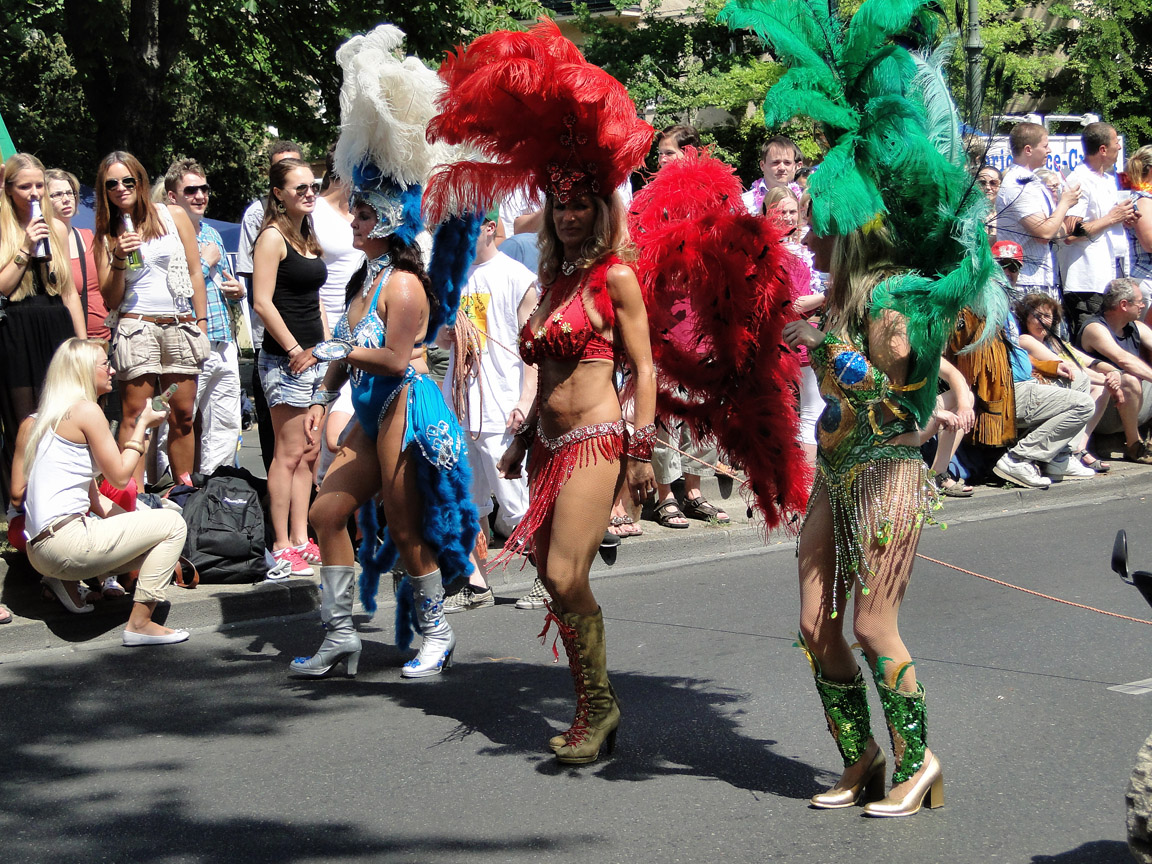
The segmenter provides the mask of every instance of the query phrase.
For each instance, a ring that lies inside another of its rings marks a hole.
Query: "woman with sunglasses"
[[[100,162],[96,180],[95,255],[101,290],[109,310],[115,310],[114,363],[121,392],[123,421],[118,432],[121,447],[126,444],[147,402],[174,385],[168,420],[168,456],[174,481],[189,484],[195,461],[194,413],[197,377],[208,354],[206,295],[195,232],[185,212],[178,206],[150,202],[150,184],[142,164],[130,153],[115,150]],[[139,486],[143,486],[144,460],[139,460],[133,472]]]
[[[0,470],[0,486],[4,500],[8,499],[9,473],[20,423],[35,411],[48,365],[56,348],[72,335],[84,335],[83,315],[68,262],[66,235],[55,217],[46,192],[44,166],[32,155],[20,153],[9,158],[0,171],[4,194],[0,196],[0,298],[4,298],[0,328],[0,430],[4,442]],[[37,253],[44,249],[46,243],[50,258]],[[33,218],[38,205],[42,215]]]
[[[313,470],[319,449],[316,425],[309,423],[309,408],[322,383],[326,367],[318,364],[311,348],[328,337],[329,329],[318,292],[328,277],[322,249],[316,238],[312,215],[321,186],[308,164],[300,159],[286,158],[271,165],[264,221],[254,247],[253,268],[254,308],[264,322],[265,332],[259,363],[260,381],[270,409],[275,441],[274,457],[268,472],[268,488],[274,537],[272,551],[277,561],[288,561],[293,575],[313,575],[311,564],[320,563],[319,549],[308,535],[308,509],[311,495]]]

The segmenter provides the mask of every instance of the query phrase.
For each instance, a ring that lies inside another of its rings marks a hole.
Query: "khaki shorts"
[[[118,380],[130,380],[147,375],[198,375],[210,351],[211,345],[208,339],[194,322],[160,325],[125,316],[119,322],[113,342],[113,362]]]

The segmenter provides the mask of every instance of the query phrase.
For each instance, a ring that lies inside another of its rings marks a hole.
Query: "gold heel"
[[[877,746],[875,755],[869,767],[857,783],[845,788],[834,788],[814,796],[810,800],[811,806],[818,809],[839,809],[851,807],[866,800],[870,801],[882,799],[885,793],[885,771],[886,761],[883,753]]]
[[[864,816],[877,817],[900,817],[913,815],[918,812],[925,801],[931,810],[944,805],[942,766],[932,753],[925,762],[922,772],[905,795],[901,798],[888,797],[881,801],[866,804],[863,810]]]

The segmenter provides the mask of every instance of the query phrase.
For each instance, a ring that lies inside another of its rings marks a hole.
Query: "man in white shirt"
[[[528,508],[528,492],[525,479],[504,479],[495,467],[529,411],[536,392],[536,368],[523,363],[517,350],[519,330],[537,303],[536,276],[523,265],[498,251],[496,244],[497,213],[493,212],[484,220],[476,247],[476,255],[461,297],[456,329],[442,329],[441,344],[452,352],[442,389],[446,401],[456,414],[467,434],[469,463],[472,470],[472,498],[484,526],[493,509],[493,495],[499,505],[495,528],[506,537],[511,534]],[[493,605],[494,600],[481,572],[475,569],[466,588],[445,600],[445,613]],[[462,366],[457,361],[465,343],[474,361]]]
[[[762,145],[760,165],[762,177],[754,181],[748,192],[744,193],[742,200],[748,212],[753,215],[761,215],[763,211],[763,201],[767,191],[776,186],[784,185],[790,188],[799,200],[803,194],[803,190],[795,181],[796,170],[803,165],[802,153],[792,140],[783,136],[773,136]]]
[[[1058,248],[1058,258],[1063,285],[1066,319],[1073,334],[1079,333],[1083,319],[1099,313],[1106,288],[1113,278],[1127,276],[1129,246],[1125,226],[1134,222],[1137,217],[1133,201],[1128,198],[1121,200],[1114,168],[1119,151],[1118,135],[1110,124],[1096,122],[1085,127],[1082,138],[1085,160],[1072,171],[1067,184],[1080,186],[1081,198],[1069,211],[1065,221],[1066,239]]]
[[[1033,172],[1045,165],[1049,151],[1047,130],[1040,124],[1022,121],[1012,129],[1009,138],[1013,162],[1003,176],[995,204],[998,239],[1018,242],[1023,249],[1023,264],[1016,284],[1022,294],[1042,292],[1059,300],[1055,265],[1051,242],[1064,237],[1064,220],[1070,209],[1080,199],[1080,186],[1067,185],[1055,205],[1044,184]]]

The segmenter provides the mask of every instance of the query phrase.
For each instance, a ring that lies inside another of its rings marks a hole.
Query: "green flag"
[[[0,155],[5,160],[14,155],[18,152],[4,123],[2,116],[0,116]]]

